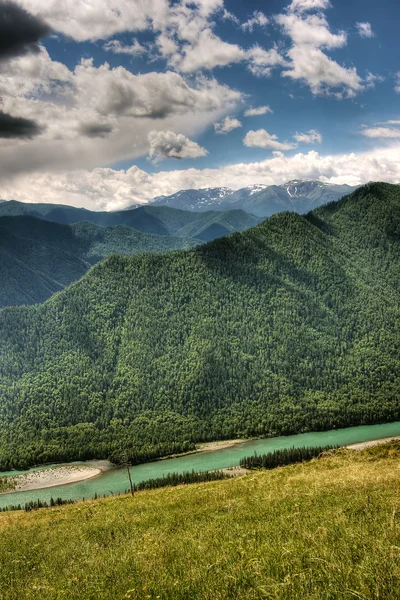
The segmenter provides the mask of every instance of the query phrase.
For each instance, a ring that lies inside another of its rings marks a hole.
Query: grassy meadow
[[[390,444],[361,451],[339,450],[331,456],[266,472],[259,471],[234,479],[137,493],[134,497],[119,497],[30,512],[0,513],[0,596],[1,600],[96,599],[227,600],[231,599],[316,600],[379,600],[400,598],[400,444]]]

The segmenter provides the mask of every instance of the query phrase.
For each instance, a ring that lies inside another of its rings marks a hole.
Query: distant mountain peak
[[[170,196],[162,196],[154,199],[152,204],[197,212],[213,210],[223,211],[233,209],[238,209],[246,211],[258,217],[265,218],[279,212],[286,211],[305,213],[324,204],[337,200],[356,189],[349,186],[326,183],[311,179],[294,179],[279,186],[275,185],[255,184],[234,191],[224,187],[218,188],[211,188],[182,190]]]

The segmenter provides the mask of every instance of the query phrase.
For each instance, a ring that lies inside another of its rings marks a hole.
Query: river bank
[[[343,447],[367,443],[380,443],[400,436],[400,421],[391,423],[372,425],[365,425],[319,432],[311,432],[288,436],[254,439],[250,441],[238,440],[226,440],[209,444],[200,444],[199,451],[182,456],[135,465],[130,469],[132,482],[136,484],[153,479],[165,477],[173,473],[181,474],[193,470],[197,472],[230,469],[239,465],[241,459],[254,454],[266,454],[275,450],[317,446],[338,446]],[[50,489],[16,491],[0,494],[0,508],[39,500],[49,503],[52,497],[67,500],[78,500],[111,495],[125,494],[129,489],[130,484],[126,468],[115,468],[111,467],[108,471],[90,478],[65,485],[52,481]],[[72,465],[86,466],[100,468],[92,461],[87,463],[72,463]],[[1,477],[7,478],[17,475],[13,472],[1,472]],[[36,468],[25,473],[28,474],[45,469]],[[56,465],[49,465],[48,470]],[[218,450],[210,450],[213,446]]]
[[[352,450],[363,450],[367,448],[388,443],[391,442],[395,442],[400,440],[400,436],[393,436],[395,437],[390,437],[381,439],[373,440],[359,443],[348,445],[345,447]]]
[[[211,452],[228,448],[251,441],[253,438],[248,439],[237,439],[208,442],[198,444],[195,451],[196,453],[201,452]]]
[[[94,478],[111,469],[112,465],[107,461],[91,461],[82,465],[58,465],[53,467],[13,476],[7,478],[8,487],[2,490],[2,494],[13,492],[19,492],[39,490],[75,483],[82,482]]]

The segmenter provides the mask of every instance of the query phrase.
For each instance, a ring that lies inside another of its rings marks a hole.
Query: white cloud
[[[252,32],[255,26],[265,27],[269,23],[268,19],[263,12],[256,10],[251,18],[240,26],[242,30]]]
[[[344,68],[324,54],[321,50],[310,45],[304,44],[305,45],[296,46],[289,50],[288,54],[292,61],[291,68],[281,73],[285,77],[289,77],[295,80],[303,81],[309,86],[313,94],[317,95],[326,94],[333,94],[339,99],[346,97],[353,97],[364,89],[362,81],[355,68]]]
[[[390,138],[388,139],[400,138],[400,129],[396,129],[384,127],[374,127],[372,128],[366,128],[361,131],[362,135],[371,138]]]
[[[135,75],[128,71],[122,66],[112,68],[106,63],[97,68],[93,66],[93,59],[84,60],[76,67],[74,80],[76,85],[77,99],[80,105],[93,107],[100,114],[113,114],[144,118],[164,118],[171,115],[183,115],[191,112],[220,110],[226,107],[225,103],[234,104],[241,100],[241,94],[217,83],[215,79],[200,78],[192,88],[179,74],[169,71],[162,73],[153,72]]]
[[[252,130],[248,132],[243,141],[244,145],[248,147],[257,147],[266,149],[270,149],[283,151],[290,150],[296,148],[296,144],[291,143],[287,142],[279,142],[277,136],[273,134],[268,133],[265,129],[261,129],[256,131]]]
[[[0,175],[41,170],[88,168],[144,156],[148,152],[148,132],[161,129],[190,136],[198,134],[236,108],[242,103],[243,97],[241,93],[219,84],[214,78],[197,77],[189,83],[178,73],[150,73],[135,75],[121,66],[113,69],[106,63],[96,68],[91,59],[82,60],[72,73],[66,66],[51,60],[45,49],[38,54],[19,58],[2,65],[0,72],[0,109],[12,115],[33,119],[44,129],[42,134],[31,140],[6,140],[0,144]]]
[[[246,52],[236,44],[226,43],[214,34],[210,29],[205,29],[199,36],[195,44],[189,44],[183,47],[183,58],[178,65],[178,69],[184,73],[188,73],[196,71],[200,69],[206,69],[210,70],[219,66],[225,66],[234,63],[240,62],[246,58]]]
[[[179,44],[172,38],[166,34],[163,33],[158,36],[156,40],[156,44],[161,52],[162,57],[171,60],[172,57],[177,57],[172,59],[172,60],[176,60],[176,59],[180,60],[179,53]]]
[[[120,40],[110,40],[103,46],[106,51],[110,51],[116,54],[140,55],[145,53],[146,50],[135,38],[132,45],[127,45],[121,44]]]
[[[56,61],[52,61],[46,49],[41,46],[39,52],[35,54],[29,54],[4,62],[0,63],[0,98],[4,99],[11,96],[37,95],[41,93],[48,94],[53,91],[55,87],[72,82],[73,75],[64,64]]]
[[[168,10],[168,0],[86,0],[82,2],[74,0],[23,0],[17,0],[19,4],[23,6],[30,12],[36,15],[40,15],[55,30],[77,41],[105,39],[118,33],[126,31],[142,31],[148,28],[150,20],[163,19]]]
[[[222,20],[229,21],[230,21],[237,25],[240,25],[240,21],[234,14],[230,12],[225,8],[224,8],[221,16]]]
[[[230,132],[235,129],[242,127],[242,124],[238,119],[227,116],[222,122],[218,123],[214,123],[214,129],[217,134],[225,134]]]
[[[289,11],[302,13],[311,10],[324,10],[330,8],[331,5],[329,0],[292,0],[292,2],[288,8]]]
[[[322,143],[323,139],[321,134],[316,130],[312,129],[314,130],[311,130],[306,133],[296,133],[293,137],[297,142],[309,144]]]
[[[248,109],[244,112],[244,116],[247,117],[259,116],[267,114],[272,114],[273,112],[271,108],[267,105],[264,106],[262,106]]]
[[[376,148],[368,152],[343,154],[322,155],[315,151],[288,156],[276,151],[272,157],[260,162],[234,164],[217,169],[191,169],[171,171],[163,171],[153,174],[149,174],[135,166],[127,170],[118,171],[107,168],[97,168],[91,171],[83,170],[74,170],[67,173],[34,173],[3,178],[1,184],[2,198],[33,202],[62,203],[96,209],[116,210],[124,208],[134,203],[146,202],[156,196],[172,194],[183,189],[213,187],[228,187],[236,189],[257,183],[266,185],[281,184],[292,179],[314,179],[332,183],[356,185],[374,181],[400,182],[400,143],[390,147]]]
[[[251,49],[247,51],[248,65],[248,69],[255,75],[259,77],[266,77],[270,76],[272,69],[281,66],[287,66],[288,64],[281,54],[274,48],[267,50],[258,45],[254,45]]]
[[[281,26],[285,34],[291,38],[293,45],[287,53],[290,60],[289,68],[283,71],[282,75],[302,82],[308,85],[314,95],[330,94],[339,99],[346,97],[353,97],[367,87],[371,87],[378,78],[371,74],[364,83],[354,67],[347,68],[340,65],[323,52],[322,49],[331,49],[343,47],[347,41],[346,32],[340,31],[335,34],[330,31],[328,23],[323,13],[303,15],[303,12],[312,8],[328,8],[325,4],[299,0],[291,4],[292,12],[276,16],[277,23]]]
[[[40,15],[55,30],[77,41],[81,41],[106,39],[124,32],[151,31],[156,37],[156,43],[162,56],[167,59],[171,66],[185,72],[191,72],[202,68],[211,69],[217,66],[222,66],[244,59],[246,54],[238,45],[225,43],[211,31],[214,25],[212,18],[215,13],[222,12],[224,5],[223,0],[182,0],[175,2],[168,0],[86,0],[82,3],[75,0],[16,0],[32,13]],[[116,39],[106,43],[105,48],[116,53],[137,54],[144,52],[141,45],[136,41],[130,46],[126,46]]]
[[[324,15],[320,14],[301,16],[294,14],[283,14],[276,17],[277,23],[282,26],[284,31],[291,39],[295,45],[309,44],[314,47],[329,48],[337,48],[342,47],[346,44],[347,38],[345,33],[341,31],[337,34],[333,34],[329,29],[329,25]]]
[[[370,89],[374,88],[376,83],[380,83],[384,81],[384,77],[377,75],[375,75],[369,72],[366,76],[364,80],[365,86],[366,88]]]
[[[372,30],[371,24],[367,22],[357,22],[356,25],[359,35],[364,38],[370,38],[374,37],[374,34]]]
[[[205,156],[208,154],[207,150],[188,138],[182,134],[176,134],[171,131],[151,131],[148,136],[149,146],[150,144],[149,155],[150,159],[155,163],[168,158],[181,159],[188,158],[192,159]]]

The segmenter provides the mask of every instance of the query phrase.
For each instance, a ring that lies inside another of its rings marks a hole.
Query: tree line
[[[338,447],[329,445],[327,446],[303,447],[297,448],[293,447],[288,449],[286,448],[276,450],[273,452],[260,455],[255,452],[252,456],[245,457],[240,460],[240,466],[247,469],[273,469],[282,466],[309,461],[312,459],[332,450]]]

